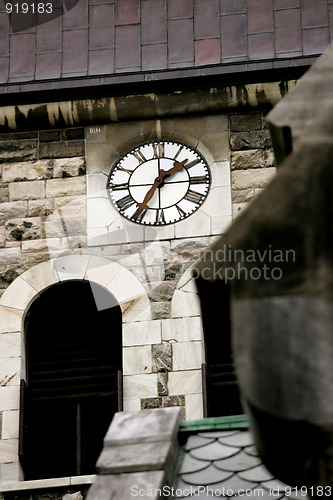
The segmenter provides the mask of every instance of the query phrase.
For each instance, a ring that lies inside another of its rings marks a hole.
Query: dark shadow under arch
[[[43,291],[32,303],[26,315],[24,325],[26,348],[26,382],[21,385],[20,458],[25,474],[25,479],[36,479],[77,475],[95,473],[95,464],[102,447],[103,439],[114,414],[118,409],[118,374],[122,365],[122,319],[120,307],[111,293],[99,285],[81,280],[60,282]]]

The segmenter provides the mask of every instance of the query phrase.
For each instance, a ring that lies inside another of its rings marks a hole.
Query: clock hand
[[[172,168],[167,171],[161,169],[159,176],[155,178],[154,183],[151,187],[146,194],[142,203],[137,203],[138,210],[134,214],[135,217],[139,216],[143,210],[148,210],[148,206],[147,204],[151,199],[154,195],[157,188],[164,184],[164,179],[169,177],[178,171],[182,170],[188,159],[186,159],[181,162],[174,161]]]

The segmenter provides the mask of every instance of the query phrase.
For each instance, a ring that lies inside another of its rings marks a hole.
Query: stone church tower
[[[213,358],[219,348],[223,316],[214,335],[204,339],[199,302],[193,274],[196,260],[274,176],[273,158],[264,116],[329,43],[328,11],[332,6],[323,1],[321,28],[312,26],[308,7],[304,7],[301,27],[299,2],[275,2],[276,6],[263,2],[132,0],[98,3],[81,0],[70,9],[65,0],[64,13],[46,23],[17,27],[6,13],[1,13],[7,47],[0,61],[2,88],[0,115],[0,290],[0,480],[4,492],[20,489],[28,479],[31,488],[51,487],[51,478],[60,478],[52,486],[69,488],[74,484],[89,484],[104,434],[115,411],[181,406],[183,419],[192,420],[237,411],[228,402],[234,377],[228,348],[224,360]],[[284,38],[285,22],[297,24],[298,40]],[[216,386],[226,390],[225,402],[217,407],[213,402]],[[225,377],[213,367],[225,367]],[[319,35],[309,43],[310,33]],[[62,456],[65,444],[69,456]]]

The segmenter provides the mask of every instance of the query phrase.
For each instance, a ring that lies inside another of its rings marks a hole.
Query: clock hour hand
[[[142,203],[137,203],[137,209],[133,216],[135,219],[145,210],[145,212],[149,208],[147,204],[152,198],[154,196],[156,189],[164,184],[164,180],[172,175],[178,171],[182,170],[187,162],[188,158],[180,162],[175,161],[172,168],[167,171],[161,169],[158,177],[155,178],[154,183],[151,187],[146,194]]]

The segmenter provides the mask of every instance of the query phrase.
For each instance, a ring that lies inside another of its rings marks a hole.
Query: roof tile
[[[327,46],[329,44],[330,38],[329,28],[321,27],[323,28],[312,28],[303,30],[303,51],[305,55],[321,54]]]
[[[229,472],[223,471],[213,466],[215,465],[210,465],[203,470],[191,473],[182,473],[182,478],[185,483],[195,485],[209,485],[218,483],[223,482],[227,479],[231,478],[233,474]]]
[[[141,63],[140,58],[140,25],[130,25],[128,26],[120,26],[116,27],[116,69],[128,67],[140,67]]]
[[[188,451],[205,446],[215,441],[215,439],[213,436],[210,438],[201,434],[197,434],[199,435],[194,435],[189,437],[189,439],[188,439],[185,447],[186,451]]]
[[[68,73],[78,72],[82,72],[86,71],[87,67],[87,56],[88,34],[88,30],[75,30],[71,31],[65,31],[63,34],[63,72]]]
[[[224,16],[221,17],[221,32],[222,54],[222,59],[228,58],[244,56],[247,54],[247,35],[246,16],[239,14]]]
[[[121,2],[117,1],[115,5],[115,19],[117,25],[124,25],[135,24],[140,22],[140,0],[121,0]]]
[[[259,466],[250,469],[246,471],[239,471],[238,476],[245,480],[251,481],[255,481],[259,482],[268,480],[273,479],[273,477],[271,473],[269,473],[267,469],[262,465],[257,465]]]
[[[114,49],[108,49],[106,50],[99,50],[89,51],[89,75],[100,74],[109,74],[113,72],[114,68]]]
[[[198,460],[192,457],[187,453],[185,456],[180,469],[180,474],[184,474],[196,472],[205,469],[209,466],[209,462],[206,462],[202,460]]]
[[[181,19],[179,20],[170,20],[168,24],[168,41],[169,63],[177,63],[190,62],[194,60],[193,39],[193,19]]]
[[[245,13],[246,11],[246,0],[220,0],[220,7],[221,13],[222,15],[227,14]]]
[[[191,0],[182,0],[181,2],[178,0],[168,0],[168,16],[170,19],[173,18],[178,18],[193,17],[193,1]]]
[[[239,454],[229,457],[225,459],[214,461],[214,465],[222,470],[238,472],[238,471],[247,470],[260,464],[261,460],[257,457],[252,456],[247,454],[242,450]]]
[[[11,47],[10,70],[10,77],[24,77],[34,74],[34,64],[35,60],[34,53],[34,46],[35,38],[34,34],[20,34],[11,37]]]
[[[231,446],[239,446],[243,447],[248,446],[253,444],[253,438],[249,431],[240,431],[230,436],[222,436],[219,438],[219,442],[226,445]]]
[[[40,25],[36,29],[37,53],[56,52],[61,50],[61,32],[62,18],[58,17],[46,23]]]
[[[219,18],[219,0],[212,0],[208,3],[207,0],[194,0],[194,33],[195,39],[202,38],[212,38],[219,37],[220,33]]]
[[[214,442],[207,445],[191,451],[191,456],[198,459],[203,460],[217,460],[234,455],[240,451],[240,449],[235,447],[227,446],[222,444],[215,440]]]
[[[166,2],[163,0],[146,0],[141,3],[142,14],[141,19],[141,42],[144,44],[161,43],[167,41],[166,10]]]
[[[111,4],[101,4],[103,5],[91,6],[89,9],[89,49],[105,49],[114,47],[114,6]]]
[[[273,0],[247,0],[248,29],[249,33],[268,31],[273,31]]]
[[[9,51],[9,37],[8,39],[9,31],[9,18],[7,14],[5,13],[0,13],[0,31],[1,35],[0,40],[0,56],[7,56]]]
[[[299,9],[293,9],[291,10],[283,10],[275,12],[275,26],[276,48],[276,53],[290,52],[294,52],[301,49],[300,11]]]
[[[87,27],[88,18],[87,17],[87,7],[86,0],[80,0],[76,3],[75,1],[75,7],[68,10],[70,6],[68,3],[69,0],[66,0],[67,12],[64,13],[63,18],[63,29],[74,29],[83,28]]]
[[[316,0],[314,3],[313,0],[301,0],[302,12],[302,28],[310,27],[323,26],[327,25],[327,4],[326,0]]]

